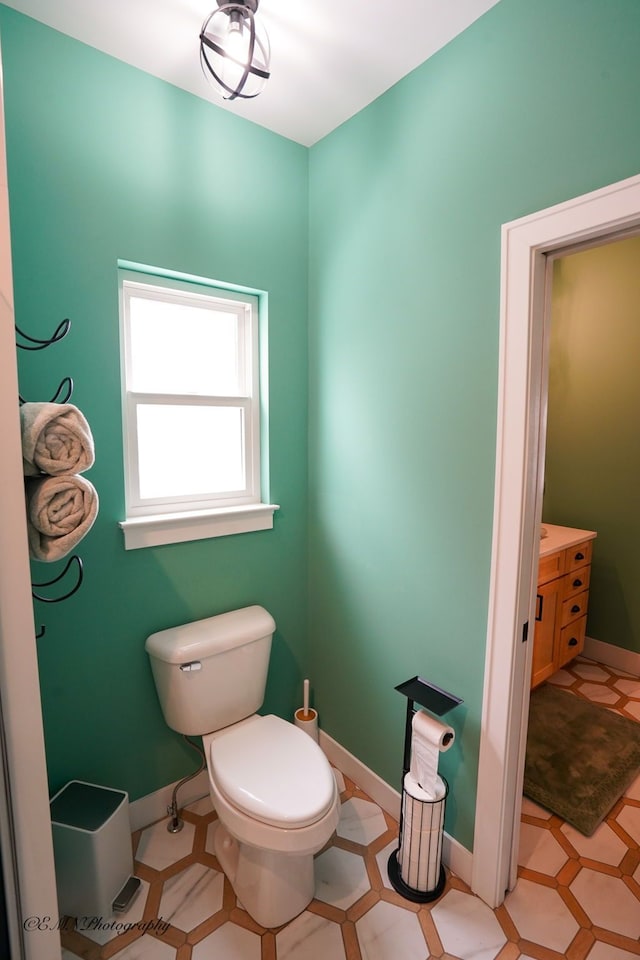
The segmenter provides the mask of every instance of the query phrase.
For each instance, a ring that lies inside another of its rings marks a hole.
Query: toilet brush
[[[318,731],[318,715],[317,711],[309,706],[309,680],[305,679],[303,683],[303,707],[295,711],[294,718],[295,725],[301,729],[317,742],[319,738]]]

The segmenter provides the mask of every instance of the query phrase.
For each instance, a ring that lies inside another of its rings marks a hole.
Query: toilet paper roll
[[[420,857],[413,859],[404,856],[400,868],[400,875],[404,883],[414,890],[424,893],[432,891],[436,888],[439,880],[441,864],[441,834],[434,831],[428,840],[423,839],[421,847],[424,852]]]
[[[420,833],[432,830],[440,830],[443,825],[446,790],[445,782],[438,776],[432,796],[419,786],[409,772],[404,779],[404,788],[402,802],[403,828]]]
[[[410,773],[406,773],[403,783],[402,812],[403,816],[401,842],[397,857],[401,879],[411,888],[422,893],[434,891],[440,879],[445,804],[447,792],[446,784],[440,777],[436,777],[433,794],[428,793],[415,780]]]
[[[433,798],[438,776],[438,763],[440,753],[445,752],[452,746],[455,739],[455,731],[449,726],[443,724],[423,711],[418,711],[413,715],[412,726],[410,772],[415,781]]]
[[[426,791],[416,780],[410,772],[405,775],[403,782],[405,793],[410,797],[423,803],[427,803],[431,804],[444,798],[446,794],[446,786],[445,782],[439,775],[435,777],[434,785],[431,791]]]

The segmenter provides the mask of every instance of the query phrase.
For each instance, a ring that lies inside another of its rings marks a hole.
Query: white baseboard
[[[319,737],[320,745],[331,763],[352,780],[376,803],[395,819],[399,819],[401,798],[398,792],[326,733],[320,730]],[[167,816],[167,808],[171,802],[177,781],[130,803],[129,810],[132,831],[143,828]],[[442,861],[455,875],[471,885],[473,854],[445,832],[443,839]],[[208,772],[204,770],[183,786],[178,793],[178,803],[180,808],[209,794]]]
[[[394,819],[398,820],[400,815],[400,793],[383,780],[331,737],[322,730],[318,733],[320,745],[331,763],[352,780],[376,803],[391,815]]]
[[[131,802],[129,806],[130,823],[132,832],[145,827],[156,821],[168,816],[167,808],[171,803],[174,789],[179,780],[152,793]],[[183,785],[177,795],[178,804],[180,808],[209,794],[208,774],[206,769],[199,772],[197,776]]]
[[[319,734],[320,744],[330,762],[351,779],[375,802],[395,819],[399,819],[401,798],[399,792],[393,788],[359,760],[322,730]],[[443,839],[443,847],[442,858],[444,863],[452,872],[466,883],[471,885],[473,854],[445,832]]]
[[[640,677],[640,654],[590,637],[585,637],[585,642],[583,654],[587,658],[630,674]]]

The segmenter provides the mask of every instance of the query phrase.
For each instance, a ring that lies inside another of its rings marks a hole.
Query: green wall
[[[366,109],[311,149],[310,184],[310,601],[312,675],[324,729],[390,783],[400,786],[404,702],[393,686],[417,673],[465,699],[448,717],[458,732],[457,745],[442,758],[450,787],[446,827],[466,848],[472,846],[487,618],[494,477],[501,223],[640,172],[640,4],[635,0],[502,0],[464,33]]]
[[[180,776],[193,763],[185,745],[163,725],[143,649],[144,637],[154,629],[249,602],[263,602],[279,622],[266,707],[287,716],[299,696],[300,671],[309,671],[323,728],[390,783],[399,787],[405,703],[393,686],[418,673],[465,700],[449,717],[459,735],[442,766],[451,786],[446,827],[466,848],[472,846],[490,567],[498,349],[500,224],[636,173],[640,167],[640,5],[634,0],[502,0],[467,31],[363,111],[307,151],[0,7],[7,101],[7,138],[18,321],[42,334],[66,314],[76,321],[71,336],[52,353],[20,360],[23,391],[38,390],[70,371],[77,378],[76,399],[94,425],[99,458],[90,475],[103,498],[98,523],[84,543],[87,583],[66,605],[45,610],[48,634],[39,642],[48,756],[53,787],[73,775],[126,787],[135,797]],[[115,263],[119,257],[252,286],[270,292],[271,497],[282,506],[273,532],[124,553],[117,521],[123,513]]]
[[[297,704],[307,663],[306,513],[307,509],[307,150],[0,6],[16,314],[18,325],[34,336],[46,336],[67,315],[73,324],[66,340],[42,353],[20,353],[20,386],[28,400],[49,399],[64,374],[75,378],[73,399],[88,417],[96,442],[96,463],[88,475],[100,495],[100,511],[95,526],[80,546],[86,577],[78,593],[60,605],[35,604],[37,621],[47,627],[38,644],[48,767],[52,791],[73,777],[128,789],[133,800],[195,769],[194,754],[162,720],[143,643],[152,631],[255,602],[268,607],[277,624],[265,709],[289,716]],[[270,496],[281,505],[272,531],[125,552],[118,521],[124,518],[117,284],[118,257],[269,291]],[[61,570],[62,565],[33,564],[33,578],[42,582]]]
[[[587,630],[588,636],[640,654],[640,554],[640,513],[637,508],[640,470],[640,380],[637,367],[640,354],[640,238],[635,237],[564,257],[554,264],[545,481],[544,520],[598,531],[594,547]]]

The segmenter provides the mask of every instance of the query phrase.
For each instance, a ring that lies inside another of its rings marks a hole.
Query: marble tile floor
[[[631,960],[640,956],[640,775],[591,838],[586,838],[556,816],[525,799],[522,814],[518,885],[495,912],[478,899],[460,879],[448,873],[446,892],[434,903],[422,905],[403,900],[391,887],[386,874],[387,857],[397,844],[397,824],[350,780],[336,771],[343,809],[336,835],[316,859],[317,895],[304,913],[280,929],[265,930],[253,921],[238,902],[214,855],[213,836],[218,823],[208,797],[188,806],[184,812],[185,828],[177,835],[168,834],[165,819],[133,834],[136,875],[142,880],[141,891],[127,913],[103,919],[92,929],[63,932],[63,960],[284,960],[530,960]],[[550,681],[640,721],[640,680],[581,658],[557,674]]]

